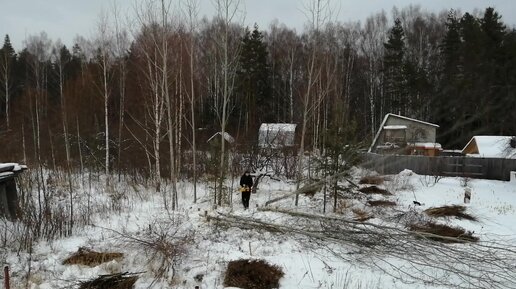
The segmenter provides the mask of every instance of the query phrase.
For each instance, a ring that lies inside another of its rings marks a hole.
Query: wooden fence
[[[418,174],[425,175],[456,176],[509,181],[510,177],[511,171],[516,171],[516,159],[486,158],[482,158],[458,156],[447,156],[435,157],[419,156],[397,155],[383,155],[371,153],[365,153],[363,156],[362,166],[369,169],[374,170],[381,174],[396,174],[408,168]]]

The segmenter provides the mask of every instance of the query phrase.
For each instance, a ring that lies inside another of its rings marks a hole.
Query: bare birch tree
[[[105,161],[106,187],[109,186],[110,176],[110,146],[109,123],[109,103],[111,92],[110,84],[111,80],[111,68],[113,61],[113,36],[108,23],[108,16],[105,12],[101,12],[97,25],[97,38],[95,39],[95,43],[97,55],[97,59],[100,70],[100,79],[99,92],[104,101],[104,121]]]
[[[120,95],[119,100],[119,111],[118,128],[117,161],[117,166],[119,178],[120,180],[120,167],[122,147],[123,142],[122,137],[122,132],[124,127],[125,117],[125,108],[126,86],[126,82],[128,71],[126,58],[130,45],[128,33],[120,19],[122,16],[120,12],[119,7],[115,1],[113,4],[113,11],[115,35],[115,42],[114,44],[116,56],[118,59],[117,66],[119,74],[118,75],[118,86]]]
[[[386,33],[387,33],[387,16],[383,12],[367,18],[364,29],[361,30],[360,50],[367,60],[368,65],[366,71],[368,87],[368,97],[370,113],[370,126],[371,138],[374,138],[376,127],[378,125],[376,115],[377,117],[377,101],[380,97],[379,94],[382,86],[381,83],[381,74],[383,54],[383,45]],[[381,117],[384,113],[381,106],[380,108],[380,115]]]
[[[199,0],[185,0],[185,13],[187,17],[189,34],[189,42],[188,49],[190,69],[190,90],[188,94],[190,103],[190,121],[192,137],[192,161],[193,185],[194,203],[197,203],[197,163],[196,130],[195,103],[196,103],[195,80],[196,65],[195,60],[196,51],[195,32],[196,34]]]
[[[238,52],[230,49],[230,28],[232,23],[239,14],[240,0],[216,0],[215,4],[218,20],[222,22],[221,30],[216,37],[218,46],[217,48],[221,50],[222,60],[221,66],[222,70],[222,108],[219,114],[220,125],[221,129],[220,140],[221,145],[220,156],[220,167],[218,187],[218,197],[216,201],[217,205],[227,204],[229,199],[229,193],[223,189],[224,181],[226,177],[226,156],[225,137],[229,115],[229,108],[231,97],[233,96],[235,76],[236,66],[238,62]]]
[[[67,109],[66,98],[64,91],[65,81],[65,66],[71,61],[71,56],[65,47],[59,42],[55,44],[53,51],[54,64],[58,75],[59,89],[63,135],[65,145],[66,163],[66,169],[70,202],[70,212],[69,234],[71,234],[74,226],[74,220],[73,191],[71,167],[71,155],[70,140]]]
[[[172,198],[171,209],[177,209],[177,152],[176,148],[178,140],[181,136],[177,134],[177,125],[183,116],[177,116],[171,97],[169,80],[173,77],[169,65],[173,59],[173,52],[169,43],[173,30],[171,19],[171,1],[159,0],[161,1],[147,1],[137,14],[138,20],[142,27],[137,40],[137,53],[143,58],[145,69],[140,70],[144,76],[144,91],[148,92],[150,97],[146,98],[146,115],[152,123],[152,128],[148,129],[147,125],[140,124],[146,135],[151,137],[154,162],[154,170],[151,171],[157,192],[163,193],[165,207],[169,209],[169,203],[167,191],[161,189],[161,153],[160,148],[164,133],[162,127],[165,120],[167,126],[166,133],[168,137],[170,162],[170,177],[172,184]],[[138,141],[146,146],[144,141]]]
[[[12,80],[11,76],[13,72],[13,68],[15,57],[14,50],[10,45],[10,41],[8,35],[6,35],[3,49],[1,50],[0,57],[0,82],[4,91],[5,107],[5,113],[6,127],[9,131],[10,125],[10,100],[11,96]]]
[[[46,101],[46,93],[44,90],[47,78],[46,74],[47,72],[44,64],[49,60],[51,43],[46,33],[42,32],[37,36],[29,36],[26,42],[27,50],[33,55],[27,61],[34,80],[33,94],[29,96],[29,103],[31,118],[33,134],[35,160],[37,161],[38,169],[36,175],[36,179],[38,195],[38,207],[36,231],[39,235],[45,228],[43,221],[45,213],[48,209],[48,201],[47,192],[44,179],[41,145],[41,130],[42,114],[46,114],[44,110]]]
[[[308,5],[306,8],[307,16],[309,20],[308,27],[311,35],[310,40],[310,54],[307,60],[306,83],[306,87],[302,97],[302,114],[301,137],[298,158],[298,178],[297,187],[299,187],[303,175],[304,167],[304,160],[305,140],[308,122],[313,110],[318,107],[318,102],[314,102],[314,91],[316,82],[321,73],[321,69],[317,62],[317,57],[319,52],[318,48],[320,39],[319,35],[321,27],[327,22],[330,16],[330,0],[310,0]],[[298,196],[296,196],[295,204],[298,205]]]

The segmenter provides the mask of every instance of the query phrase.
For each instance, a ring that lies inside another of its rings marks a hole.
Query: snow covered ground
[[[32,254],[28,252],[18,252],[10,245],[0,256],[5,257],[4,264],[10,265],[13,279],[11,288],[70,288],[78,282],[92,279],[99,275],[120,272],[142,272],[134,288],[193,288],[197,285],[201,288],[223,288],[224,273],[228,261],[240,259],[263,259],[282,268],[285,274],[280,283],[280,288],[447,288],[442,286],[420,282],[410,283],[402,282],[389,267],[373,266],[347,254],[355,253],[354,248],[332,242],[315,241],[303,235],[291,233],[273,233],[261,230],[249,230],[233,227],[218,226],[212,221],[208,221],[205,215],[216,216],[220,213],[255,219],[293,227],[311,222],[279,213],[258,210],[268,201],[294,190],[295,184],[265,179],[261,183],[257,194],[251,195],[251,209],[245,212],[241,206],[239,193],[234,191],[232,207],[213,210],[208,187],[204,185],[198,186],[199,202],[192,204],[192,185],[188,183],[180,184],[180,209],[175,212],[165,210],[161,196],[140,185],[118,185],[125,195],[121,207],[113,210],[109,205],[110,199],[97,185],[91,193],[91,207],[95,209],[92,216],[92,225],[76,230],[72,237],[49,241],[40,241],[35,244]],[[493,238],[508,241],[516,239],[516,183],[458,178],[442,178],[435,183],[433,176],[421,176],[405,171],[393,177],[382,186],[395,194],[387,197],[377,195],[367,196],[357,192],[357,198],[345,204],[342,214],[327,213],[326,215],[353,219],[352,208],[359,209],[374,216],[368,222],[375,224],[388,224],[388,217],[404,211],[420,212],[431,207],[458,204],[463,204],[465,186],[472,190],[471,203],[467,204],[467,212],[478,218],[478,222],[448,218],[444,222],[462,227],[478,236],[481,240]],[[174,264],[174,278],[169,270],[162,279],[156,281],[154,277],[159,270],[160,260],[151,260],[152,254],[131,238],[142,239],[165,234],[172,239],[181,236],[189,236],[179,263]],[[122,252],[126,255],[122,260],[108,262],[92,268],[80,265],[61,265],[64,259],[77,251],[80,246],[100,251]],[[323,196],[320,192],[311,198],[301,194],[298,207],[294,206],[294,197],[277,202],[272,206],[314,214],[321,214]],[[398,203],[395,208],[370,207],[365,202],[372,199],[386,199]],[[407,261],[387,256],[386,260],[396,267],[404,267]],[[516,274],[516,260],[509,260],[515,267],[506,269]],[[332,212],[332,199],[327,201],[327,211]],[[367,172],[357,170],[355,180]],[[79,188],[76,193],[86,192],[86,188]],[[420,202],[421,206],[414,205],[413,201]],[[462,244],[442,246],[468,246]],[[78,194],[77,199],[87,198]]]

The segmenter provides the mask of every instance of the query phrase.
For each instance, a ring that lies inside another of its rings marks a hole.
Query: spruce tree
[[[238,91],[241,109],[240,114],[244,120],[246,130],[252,129],[256,129],[259,123],[272,121],[273,117],[270,81],[270,71],[268,63],[268,54],[267,47],[263,40],[263,36],[256,24],[252,33],[247,29],[241,41],[241,52],[239,60],[238,81],[239,88]]]
[[[406,82],[404,70],[404,55],[405,51],[404,34],[400,19],[396,19],[393,28],[389,31],[388,40],[384,45],[385,50],[384,61],[384,88],[387,105],[387,111],[395,113],[405,114],[405,110],[407,101],[406,88]]]
[[[507,110],[506,101],[507,100],[504,94],[504,89],[506,81],[506,76],[504,67],[507,60],[506,52],[503,48],[506,32],[506,28],[497,12],[492,8],[487,8],[482,19],[479,20],[482,33],[481,44],[481,81],[484,85],[484,98],[483,107],[487,107],[484,111],[482,124],[483,128],[490,128],[486,131],[491,134],[500,134],[504,131],[501,120],[507,113],[512,114]]]
[[[450,10],[445,25],[446,29],[446,33],[442,41],[440,48],[440,54],[442,61],[442,65],[439,77],[440,80],[438,93],[435,99],[432,118],[434,122],[439,124],[443,129],[438,131],[438,141],[447,147],[455,145],[453,140],[457,137],[457,131],[454,126],[462,121],[459,88],[461,84],[463,69],[461,51],[462,44],[461,40],[459,19],[458,19],[454,10]]]

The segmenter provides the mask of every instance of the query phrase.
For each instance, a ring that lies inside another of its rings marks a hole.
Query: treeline
[[[219,6],[219,15],[211,19],[196,19],[196,6],[186,5],[180,18],[158,2],[137,12],[136,26],[124,27],[115,13],[100,18],[95,39],[79,39],[71,49],[48,38],[45,33],[28,37],[21,51],[15,52],[7,35],[0,53],[1,110],[0,115],[1,161],[38,162],[54,168],[65,166],[81,167],[92,166],[109,171],[140,170],[173,177],[189,168],[195,170],[190,152],[206,145],[206,139],[220,130],[235,136],[237,146],[250,147],[256,144],[259,125],[264,122],[285,122],[298,124],[300,150],[324,149],[336,136],[344,144],[372,139],[385,113],[392,112],[440,124],[438,140],[446,148],[460,148],[475,134],[516,135],[516,125],[512,112],[516,105],[516,32],[504,24],[499,13],[489,7],[479,15],[449,11],[433,14],[412,6],[400,10],[394,9],[390,18],[384,13],[373,15],[363,23],[342,23],[323,20],[321,7],[315,7],[302,33],[274,22],[266,29],[243,27]]]

